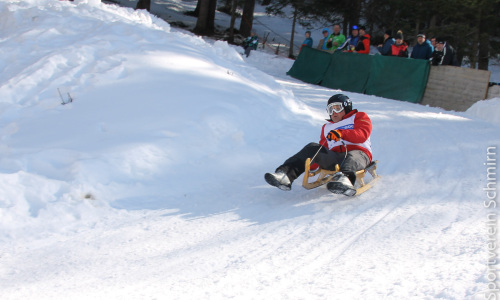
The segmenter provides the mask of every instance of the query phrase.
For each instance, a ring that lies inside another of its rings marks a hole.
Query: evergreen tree
[[[362,6],[366,1],[362,0],[340,0],[336,1],[326,0],[313,0],[314,13],[316,18],[324,21],[324,23],[329,25],[342,23],[343,33],[346,36],[350,34],[349,29],[351,27],[354,25],[360,25],[361,14]]]
[[[499,46],[495,42],[499,32],[500,18],[499,0],[423,0],[417,1],[395,0],[364,0],[361,18],[367,21],[370,27],[378,29],[381,36],[385,29],[392,29],[393,33],[399,29],[406,33],[404,38],[411,44],[415,44],[417,33],[425,33],[428,38],[435,36],[444,38],[447,42],[457,50],[457,56],[460,62],[467,57],[472,68],[487,69],[489,57],[497,54]]]
[[[417,33],[425,33],[428,39],[435,36],[444,38],[457,52],[459,62],[467,58],[472,68],[487,69],[491,57],[497,56],[500,52],[500,0],[421,0],[417,1],[397,0],[308,0],[304,1],[292,0],[261,0],[270,4],[267,8],[267,12],[273,15],[284,15],[285,7],[292,7],[292,12],[288,17],[293,18],[302,24],[310,20],[320,21],[327,26],[338,23],[343,24],[343,33],[346,35],[350,34],[349,29],[354,25],[366,25],[369,33],[375,39],[381,39],[385,30],[390,29],[394,32],[401,30],[405,33],[405,40],[411,45],[415,45]],[[292,42],[295,31],[294,26],[292,25]]]
[[[314,0],[276,0],[270,1],[270,5],[266,7],[266,11],[268,14],[289,17],[293,19],[292,23],[290,44],[289,51],[289,57],[294,59],[294,45],[295,27],[297,22],[306,27],[310,25],[310,20],[316,18],[317,14],[314,8]],[[291,16],[286,15],[284,11],[285,7],[289,6],[293,7]]]

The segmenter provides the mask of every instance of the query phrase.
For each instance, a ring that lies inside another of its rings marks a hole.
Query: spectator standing
[[[310,31],[306,31],[305,34],[305,39],[302,44],[299,50],[299,55],[303,47],[308,47],[312,48],[313,44],[313,41],[311,37],[311,33]]]
[[[366,29],[364,25],[359,28],[359,39],[357,44],[355,48],[352,52],[364,54],[369,54],[370,52],[370,44],[371,36],[366,33]]]
[[[386,56],[391,55],[392,52],[391,48],[392,46],[395,42],[394,38],[392,36],[392,29],[391,31],[390,29],[386,31],[384,35],[384,39],[383,44],[380,44],[377,48],[380,53],[381,54]]]
[[[338,47],[336,51],[343,51],[345,52],[354,50],[359,40],[359,28],[357,25],[353,25],[351,32],[351,35],[347,38],[343,44]]]
[[[404,57],[408,58],[408,46],[404,41],[403,34],[401,30],[400,29],[395,36],[395,42],[391,47],[391,55],[394,56],[400,57]]]
[[[329,50],[327,47],[328,37],[330,36],[330,32],[328,28],[324,28],[322,31],[323,36],[324,38],[320,40],[318,44],[317,49],[322,50]]]
[[[436,47],[436,37],[432,37],[430,40],[431,44],[434,50]]]
[[[459,66],[455,50],[449,45],[447,43],[443,38],[436,38],[436,45],[435,49],[432,54],[432,65],[446,65]]]
[[[326,45],[329,51],[330,50],[334,50],[336,49],[345,42],[346,38],[342,33],[341,35],[341,29],[340,25],[336,24],[335,24],[333,28],[334,31],[330,36],[328,40]]]
[[[244,42],[243,43],[243,47],[245,50],[246,57],[248,57],[250,55],[250,51],[252,50],[256,50],[258,45],[258,37],[253,29],[250,36],[246,38]]]
[[[418,34],[417,37],[417,44],[414,46],[410,57],[416,59],[421,59],[430,60],[434,49],[430,42],[427,40],[424,34]]]
[[[302,48],[302,46],[311,47],[313,46],[313,39],[311,37],[311,33],[310,31],[306,31],[305,34],[305,39],[301,46]]]

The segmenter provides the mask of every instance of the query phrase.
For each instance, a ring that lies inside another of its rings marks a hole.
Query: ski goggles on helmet
[[[326,110],[328,114],[328,115],[332,115],[334,113],[332,112],[339,113],[344,110],[343,104],[340,102],[335,102],[328,104]]]

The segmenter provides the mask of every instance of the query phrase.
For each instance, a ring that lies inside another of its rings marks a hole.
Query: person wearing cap
[[[255,32],[255,30],[251,30],[251,35],[244,40],[243,45],[242,45],[245,50],[246,57],[248,57],[250,55],[250,51],[252,50],[256,50],[258,45],[258,41],[259,41],[258,37]]]
[[[442,38],[437,37],[436,42],[436,46],[432,54],[432,60],[431,58],[432,65],[436,66],[441,65],[446,65],[459,66],[455,50]]]
[[[386,56],[391,55],[391,48],[392,46],[395,42],[394,38],[392,36],[392,30],[388,29],[384,34],[384,39],[383,44],[380,44],[377,48],[377,49],[380,53],[381,54]]]
[[[322,50],[329,50],[326,45],[329,37],[330,35],[330,31],[328,28],[324,28],[322,31],[323,37],[324,38],[320,40],[318,44],[317,49]]]
[[[401,30],[399,30],[395,36],[395,42],[391,47],[391,54],[392,56],[403,57],[408,58],[408,45],[404,41],[403,34]]]
[[[342,51],[346,52],[354,49],[356,46],[359,40],[359,28],[356,24],[352,26],[351,34],[345,41],[345,42],[338,47],[335,51]]]
[[[289,191],[294,180],[305,172],[305,163],[308,158],[313,158],[311,165],[311,170],[319,168],[329,170],[334,170],[338,163],[341,172],[336,173],[331,182],[327,183],[327,188],[334,193],[352,196],[356,193],[354,185],[356,179],[355,172],[366,168],[372,160],[372,154],[370,137],[372,129],[372,123],[367,114],[352,108],[352,101],[345,94],[335,94],[328,101],[326,109],[329,117],[322,127],[319,143],[310,143],[301,150],[289,158],[272,173],[265,173],[265,179],[267,183],[282,190]]]
[[[425,34],[422,34],[422,33],[417,35],[417,44],[414,46],[410,57],[414,59],[422,59],[427,60],[431,59],[432,55],[434,49],[430,42],[427,40]]]
[[[366,29],[365,26],[360,26],[359,29],[359,39],[354,49],[351,49],[351,52],[363,54],[369,54],[370,52],[370,44],[371,36],[366,33]]]

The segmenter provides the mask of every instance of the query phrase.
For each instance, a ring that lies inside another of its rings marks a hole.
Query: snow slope
[[[284,75],[294,62],[257,51],[243,59],[239,49],[222,42],[208,43],[196,36],[170,28],[168,24],[146,13],[90,1],[68,2],[36,0],[0,2],[0,131],[0,288],[3,299],[448,299],[483,299],[488,293],[488,215],[497,211],[484,207],[487,151],[500,144],[499,126],[484,120],[480,111],[475,115],[451,112],[409,103],[346,92],[358,109],[368,113],[374,125],[372,141],[382,180],[370,191],[353,199],[331,194],[324,187],[307,192],[297,181],[289,193],[266,185],[262,176],[309,142],[318,141],[326,100],[337,91],[303,83]]]

